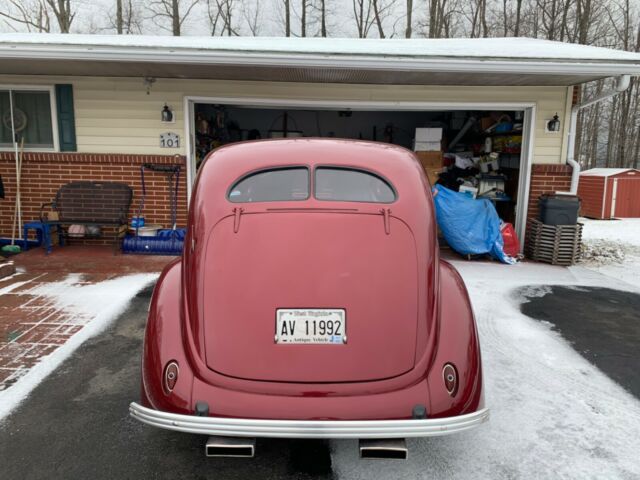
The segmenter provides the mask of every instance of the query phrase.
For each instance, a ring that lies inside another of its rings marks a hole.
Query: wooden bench
[[[132,189],[127,184],[115,182],[76,181],[64,185],[57,191],[54,202],[42,204],[40,216],[42,222],[56,223],[62,227],[73,225],[108,227],[114,227],[114,252],[117,251],[119,239],[126,232],[127,218],[132,199]],[[86,234],[81,238],[98,238],[103,236],[100,230],[100,234]],[[50,207],[57,215],[45,216],[45,207]]]

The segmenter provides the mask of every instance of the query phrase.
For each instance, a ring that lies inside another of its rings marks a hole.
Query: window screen
[[[307,168],[303,167],[289,168],[275,169],[253,173],[238,181],[231,189],[228,195],[229,200],[234,203],[255,202],[286,201],[295,201],[308,199],[309,195],[309,173]]]
[[[320,167],[315,170],[315,197],[319,200],[388,203],[395,201],[396,197],[394,190],[385,180],[374,174],[360,170],[330,167]]]
[[[52,112],[50,95],[48,91],[40,91],[0,90],[0,147],[10,147],[13,141],[12,136],[12,130],[10,100],[11,94],[13,102],[13,124],[19,143],[23,138],[25,148],[54,148],[52,121]]]

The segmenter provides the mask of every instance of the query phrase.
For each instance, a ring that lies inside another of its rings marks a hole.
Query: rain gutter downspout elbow
[[[572,172],[570,188],[569,194],[576,195],[578,187],[581,166],[575,159],[576,133],[578,112],[583,109],[589,106],[617,95],[628,89],[630,85],[631,75],[620,75],[618,79],[616,86],[611,90],[603,93],[593,98],[577,104],[573,106],[571,110],[570,127],[568,135],[568,147],[566,163],[572,168]]]

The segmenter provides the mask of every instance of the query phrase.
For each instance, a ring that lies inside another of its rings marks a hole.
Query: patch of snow
[[[332,464],[338,478],[360,479],[379,478],[416,479],[444,478],[451,479],[489,479],[496,480],[520,478],[623,479],[640,478],[640,463],[637,459],[640,448],[640,402],[582,357],[546,322],[539,322],[523,315],[519,309],[523,294],[514,295],[514,289],[529,287],[527,294],[540,295],[548,291],[548,284],[612,287],[611,279],[582,268],[566,268],[526,262],[509,267],[493,263],[454,261],[454,265],[465,279],[475,311],[482,349],[486,403],[492,412],[489,422],[472,431],[438,438],[409,440],[409,459],[400,466],[392,461],[365,462],[357,458],[357,448],[353,441],[332,441]]]
[[[624,281],[640,289],[640,218],[629,218],[618,220],[602,220],[580,219],[580,222],[584,224],[583,231],[583,250],[581,264],[586,267],[609,277]]]
[[[31,280],[27,280],[25,281],[15,282],[7,286],[0,289],[0,295],[3,295],[11,292],[33,281]],[[7,279],[12,277],[4,277],[3,281]]]
[[[37,44],[76,47],[130,47],[156,49],[196,50],[214,52],[236,51],[241,52],[295,54],[344,54],[373,56],[426,57],[541,59],[612,61],[625,61],[640,62],[640,54],[636,53],[591,46],[528,38],[488,38],[402,39],[313,38],[259,37],[165,36],[137,35],[51,34],[24,33],[0,33],[0,46],[26,45],[32,47]],[[183,53],[177,50],[176,55]]]
[[[71,274],[62,281],[43,284],[19,293],[46,298],[56,307],[75,314],[80,317],[83,328],[66,342],[40,361],[8,388],[0,392],[0,421],[23,401],[35,387],[65,360],[86,340],[100,333],[125,310],[131,299],[142,289],[157,279],[158,274],[139,274],[123,276],[97,283],[84,283],[81,275]]]
[[[613,263],[621,263],[625,258],[625,249],[618,243],[607,240],[594,240],[583,243],[580,262],[592,265],[601,265]]]

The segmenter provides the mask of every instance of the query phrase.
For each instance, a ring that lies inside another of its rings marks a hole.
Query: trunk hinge
[[[391,210],[387,208],[388,209],[381,209],[380,212],[383,215],[385,232],[388,236],[390,233],[390,218]]]
[[[244,211],[244,208],[238,207],[234,208],[233,207],[234,219],[234,233],[238,233],[240,225],[240,220],[241,216]]]

